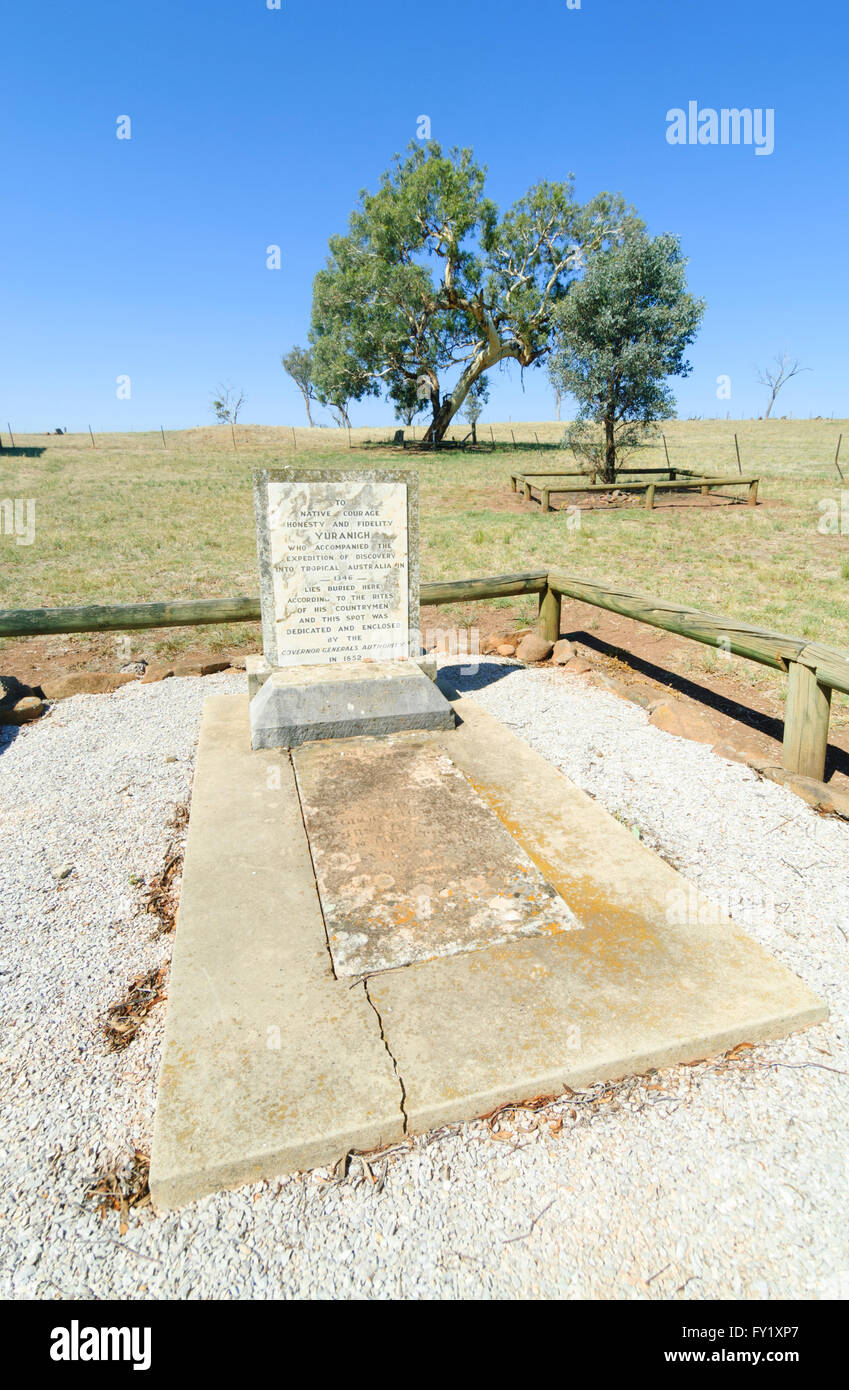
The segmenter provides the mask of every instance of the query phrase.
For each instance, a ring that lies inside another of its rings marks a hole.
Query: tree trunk
[[[310,400],[308,392],[304,391],[302,387],[302,393],[308,418],[309,426],[312,427],[314,423],[311,416],[310,405]]]
[[[607,483],[615,483],[616,471],[616,453],[614,429],[614,420],[609,416],[604,419],[605,443],[604,463],[602,473],[602,482]]]
[[[497,347],[487,347],[479,351],[463,372],[452,394],[445,396],[440,404],[437,398],[433,401],[433,418],[427,435],[436,443],[441,441],[453,419],[465,401],[469,391],[476,381],[491,367],[507,357],[516,356],[511,343],[498,343]]]

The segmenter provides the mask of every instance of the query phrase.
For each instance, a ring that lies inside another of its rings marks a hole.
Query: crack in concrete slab
[[[292,769],[300,816],[313,871],[314,885],[324,928],[325,944],[330,963],[330,967],[335,979],[339,978],[336,974],[330,945],[328,928],[315,873],[315,863],[312,846],[304,814],[303,801],[296,763],[289,749],[289,758]],[[402,1115],[404,1136],[408,1134],[408,1117],[406,1107],[407,1093],[396,1059],[387,1040],[381,1015],[370,995],[366,976],[361,981],[366,999],[378,1022],[380,1037],[393,1068],[400,1089],[400,1107]]]
[[[406,1106],[407,1096],[405,1084],[396,1059],[389,1045],[384,1028],[383,1019],[369,992],[367,979],[362,979],[362,984],[366,998],[378,1021],[381,1039],[391,1062],[398,1081],[401,1094],[400,1106],[403,1119],[403,1132],[405,1136],[409,1133],[408,1122],[408,1116]]]

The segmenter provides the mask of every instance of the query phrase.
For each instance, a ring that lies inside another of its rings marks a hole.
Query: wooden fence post
[[[545,488],[541,488],[541,507],[543,512],[548,512],[551,510],[550,503],[550,491]]]
[[[540,592],[539,603],[538,628],[539,636],[544,640],[556,643],[560,636],[561,614],[561,595],[548,586]]]
[[[646,488],[644,505],[646,509],[653,509],[655,496],[655,484],[649,484]]]
[[[786,694],[782,765],[786,770],[821,781],[824,776],[828,736],[831,694],[831,688],[818,683],[815,670],[797,661],[790,661]]]

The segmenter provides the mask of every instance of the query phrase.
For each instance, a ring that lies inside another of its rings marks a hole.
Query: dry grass
[[[331,429],[245,426],[221,426],[167,434],[137,434],[98,436],[96,450],[86,435],[16,437],[16,446],[44,451],[34,458],[0,452],[0,496],[36,498],[36,534],[33,546],[18,546],[11,536],[0,536],[3,565],[2,607],[19,607],[256,593],[257,587],[250,477],[255,466],[306,461],[315,466],[414,466],[420,476],[423,579],[446,579],[562,564],[578,573],[847,647],[846,593],[849,570],[849,535],[819,535],[819,500],[840,497],[842,486],[832,463],[838,432],[845,432],[849,466],[849,421],[674,421],[664,426],[672,462],[688,469],[735,472],[734,431],[739,439],[744,471],[760,474],[763,506],[602,510],[583,513],[580,529],[569,529],[567,513],[542,516],[537,508],[512,508],[507,495],[511,468],[532,465],[537,440],[545,449],[543,467],[572,467],[556,447],[564,427],[552,422],[481,426],[478,436],[495,450],[406,455],[389,447],[391,427],[351,432]],[[134,653],[171,656],[200,642],[207,651],[256,648],[257,627],[246,625],[199,630],[179,629],[133,636]],[[519,624],[534,618],[533,603],[503,601]],[[693,647],[693,670],[710,669],[714,654]],[[752,682],[770,684],[770,672],[746,665]],[[642,464],[663,463],[662,446],[638,457]],[[849,532],[849,486],[845,521]]]

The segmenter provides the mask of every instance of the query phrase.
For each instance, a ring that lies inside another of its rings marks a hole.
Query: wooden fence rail
[[[421,585],[422,606],[455,603],[537,593],[539,597],[539,624],[541,635],[554,642],[560,635],[562,597],[572,598],[785,672],[788,676],[782,763],[787,770],[820,780],[824,774],[832,689],[849,695],[849,654],[805,638],[787,635],[654,597],[625,591],[617,586],[589,581],[558,567],[549,570]],[[255,621],[260,617],[259,598],[236,598],[0,611],[0,638],[94,631],[126,631],[150,628]]]
[[[670,472],[670,479],[640,482],[617,481],[611,484],[588,482],[567,485],[553,479],[580,476],[573,473],[565,474],[538,472],[511,473],[511,487],[514,492],[521,488],[526,501],[533,500],[533,489],[538,493],[542,512],[552,511],[550,500],[552,493],[597,495],[615,492],[644,494],[646,508],[653,509],[657,492],[682,492],[698,490],[704,496],[717,488],[746,486],[748,490],[747,504],[756,507],[760,477],[691,475],[680,479],[675,474],[684,470],[654,470],[654,472]],[[646,473],[653,470],[641,470]]]

